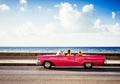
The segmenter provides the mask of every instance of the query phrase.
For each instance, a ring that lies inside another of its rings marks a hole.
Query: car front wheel
[[[45,67],[43,68],[50,69],[52,66],[51,62],[47,62],[49,61],[46,62],[42,65]]]
[[[92,68],[92,63],[88,62],[89,63],[85,63],[84,66],[86,68]]]

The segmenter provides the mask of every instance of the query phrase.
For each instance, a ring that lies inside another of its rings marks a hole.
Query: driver
[[[71,50],[68,50],[66,57],[67,56],[71,56]]]

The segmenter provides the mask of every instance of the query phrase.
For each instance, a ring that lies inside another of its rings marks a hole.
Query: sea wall
[[[27,52],[26,53],[24,52],[0,52],[0,59],[36,59],[36,56],[41,55],[53,55],[57,53],[33,53],[29,52],[31,53]],[[120,60],[120,53],[84,53],[82,54],[93,55],[106,55],[107,60],[108,59],[115,60]],[[71,54],[75,54],[77,53],[73,53]]]

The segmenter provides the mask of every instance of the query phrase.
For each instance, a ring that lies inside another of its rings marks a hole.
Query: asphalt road
[[[85,69],[82,67],[54,67],[51,69],[45,69],[41,66],[0,66],[0,84],[120,84],[120,66],[104,66],[95,67],[92,69]]]

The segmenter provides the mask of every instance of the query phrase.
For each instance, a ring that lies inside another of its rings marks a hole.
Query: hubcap
[[[91,63],[86,63],[86,67],[89,67],[87,68],[91,67]]]
[[[48,62],[45,62],[45,67],[50,67],[52,65]]]

